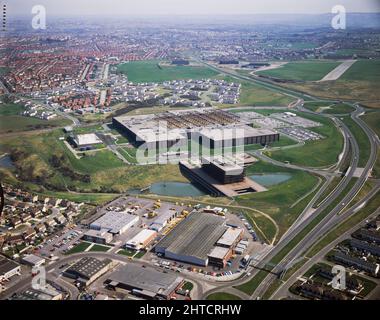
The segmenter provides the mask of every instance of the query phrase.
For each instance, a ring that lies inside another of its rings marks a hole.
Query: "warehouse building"
[[[181,277],[174,274],[164,273],[158,271],[152,268],[145,268],[132,264],[129,264],[119,267],[117,271],[113,272],[104,283],[108,289],[117,290],[121,289],[130,291],[134,294],[147,299],[170,299],[175,293],[175,291],[183,285],[184,279]]]
[[[204,266],[208,266],[208,255],[215,244],[227,229],[224,219],[218,216],[212,215],[205,213],[195,212],[192,213],[178,224],[169,234],[156,245],[155,252],[163,255],[167,258],[196,265]]]
[[[97,144],[101,144],[102,142],[97,136],[95,133],[89,133],[87,134],[81,134],[75,135],[72,139],[73,144],[74,142],[75,147],[79,148],[83,148],[90,147]]]
[[[199,131],[194,137],[199,142],[209,148],[213,149],[226,148],[234,146],[240,146],[253,144],[257,144],[266,145],[274,142],[279,141],[279,133],[269,129],[259,128],[254,128],[245,124],[240,126],[216,128],[207,128]]]
[[[90,230],[85,233],[82,238],[83,240],[96,243],[102,244],[106,244],[111,243],[113,239],[113,235],[110,233],[108,229],[101,229],[99,230]]]
[[[112,260],[108,259],[101,260],[91,257],[84,257],[64,271],[63,275],[67,277],[75,280],[83,285],[87,286],[104,274],[112,267]]]
[[[14,276],[16,275],[20,275],[21,271],[21,269],[20,265],[15,262],[0,256],[0,283],[1,283],[8,280]]]
[[[140,232],[127,242],[125,246],[130,249],[137,250],[145,249],[156,237],[157,236],[157,232],[153,230],[148,229],[144,229],[140,231]]]
[[[169,148],[174,145],[187,148],[188,140],[192,139],[209,148],[218,148],[236,146],[241,146],[247,144],[260,144],[264,145],[279,140],[279,133],[270,129],[254,128],[242,118],[236,114],[227,111],[210,108],[200,108],[196,110],[179,110],[162,113],[154,115],[128,116],[113,117],[113,125],[126,135],[138,146],[145,143],[148,149]]]
[[[138,216],[127,213],[121,212],[110,211],[105,214],[94,222],[90,224],[90,229],[96,230],[100,230],[104,229],[114,235],[123,233],[127,230],[132,226],[138,222],[139,218]]]

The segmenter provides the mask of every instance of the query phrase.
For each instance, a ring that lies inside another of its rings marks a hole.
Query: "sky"
[[[55,15],[139,15],[226,15],[249,14],[312,14],[331,13],[331,9],[336,5],[343,5],[347,12],[380,12],[380,0],[14,0],[10,1],[4,1],[8,6],[7,14],[31,14],[31,10],[34,5],[44,5],[48,14]]]

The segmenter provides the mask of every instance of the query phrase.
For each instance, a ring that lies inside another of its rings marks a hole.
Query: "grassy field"
[[[335,81],[319,82],[311,82],[300,84],[282,84],[280,85],[291,89],[295,89],[308,94],[330,99],[343,100],[353,100],[358,101],[364,105],[373,108],[380,108],[380,90],[378,90],[380,83],[380,75],[379,70],[380,60],[361,60],[356,62],[353,66],[342,75],[342,77]]]
[[[362,116],[362,118],[371,128],[380,138],[380,124],[379,126],[380,120],[380,112],[371,112]],[[379,178],[380,176],[380,150],[378,150],[377,155],[377,160],[376,162],[372,173],[375,177]]]
[[[379,83],[380,81],[380,60],[359,60],[352,65],[341,77],[340,80],[369,81]]]
[[[370,143],[367,136],[363,130],[350,118],[350,117],[346,116],[341,118],[356,139],[359,147],[359,161],[358,166],[361,167],[365,167],[370,155]]]
[[[135,61],[122,64],[118,66],[118,71],[127,74],[128,80],[136,83],[149,82],[162,82],[172,80],[193,79],[214,78],[218,73],[208,68],[199,66],[165,66],[159,65],[160,61],[154,60],[150,60],[148,61]]]
[[[294,100],[294,99],[290,97],[277,92],[272,91],[247,81],[240,81],[242,85],[241,90],[240,101],[237,106],[286,106]],[[236,81],[234,78],[230,81]]]
[[[58,139],[61,135],[61,131],[57,130],[48,134],[40,134],[27,136],[23,139],[13,138],[4,138],[0,147],[0,152],[19,155],[15,162],[16,172],[22,182],[33,182],[39,192],[47,191],[42,188],[39,190],[40,186],[48,187],[50,191],[67,191],[67,188],[72,191],[91,193],[107,192],[112,193],[124,192],[134,188],[143,188],[155,182],[168,180],[182,182],[188,181],[181,174],[177,165],[127,166],[110,151],[106,150],[97,151],[92,155],[87,155],[79,159],[75,158],[62,141]],[[51,160],[53,155],[61,159],[61,167],[57,168],[52,165]],[[66,168],[70,168],[75,173],[76,177],[72,173],[69,175]],[[86,175],[90,177],[90,181],[84,179]]]
[[[266,154],[272,158],[282,162],[288,161],[293,164],[312,167],[323,167],[331,165],[337,162],[338,157],[342,150],[344,140],[342,135],[338,128],[337,129],[331,120],[318,116],[299,113],[300,116],[316,121],[323,125],[319,127],[311,128],[311,130],[320,134],[325,138],[314,141],[308,141],[305,145],[298,148],[295,148],[270,152],[269,150]]]
[[[86,242],[82,242],[77,245],[73,247],[73,248],[66,252],[66,255],[68,255],[83,252],[92,244],[87,242]]]
[[[127,249],[122,249],[118,251],[117,254],[123,255],[131,257],[135,254],[135,251],[134,251]]]
[[[206,300],[242,300],[239,297],[229,293],[223,292],[216,292],[218,293],[209,294],[211,295],[207,296]]]
[[[343,103],[333,104],[326,102],[306,102],[304,105],[305,108],[312,111],[317,112],[328,114],[343,114],[350,113],[354,111],[354,109],[352,106]]]
[[[63,118],[57,118],[53,120],[44,120],[36,118],[22,116],[21,114],[24,110],[24,106],[19,104],[9,103],[4,104],[0,104],[0,133],[6,133],[24,131],[28,130],[41,129],[51,128],[59,126],[63,126],[67,125],[72,122],[68,120]]]
[[[380,112],[370,112],[361,117],[371,128],[380,138]]]
[[[106,252],[112,247],[96,244],[94,244],[89,250],[89,251],[94,252]]]
[[[321,79],[328,73],[332,70],[339,65],[339,62],[329,61],[304,61],[300,62],[290,62],[278,68],[274,69],[261,71],[257,72],[257,74],[271,77],[276,78],[289,80],[308,81],[316,81]]]

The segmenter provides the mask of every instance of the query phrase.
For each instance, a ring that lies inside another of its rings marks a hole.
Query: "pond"
[[[151,193],[159,195],[169,196],[188,197],[194,197],[206,195],[206,193],[199,189],[191,183],[175,182],[158,182],[151,185],[149,189],[145,191]],[[130,194],[139,194],[145,192],[137,189],[128,190]]]
[[[1,156],[0,159],[0,167],[1,167],[9,169],[13,169],[14,167],[13,161],[11,159],[9,155],[4,155],[6,156]]]
[[[251,175],[250,178],[252,179],[256,182],[264,186],[264,187],[268,187],[279,184],[288,180],[292,177],[292,175],[287,173],[281,173],[267,174],[263,173],[265,174],[261,174]]]

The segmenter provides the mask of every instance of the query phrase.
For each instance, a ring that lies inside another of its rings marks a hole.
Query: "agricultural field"
[[[317,81],[321,79],[328,73],[338,66],[340,62],[328,61],[304,61],[300,62],[290,62],[278,68],[269,70],[259,71],[257,73],[258,75],[262,75],[280,79],[302,81]]]
[[[270,151],[266,152],[267,155],[276,160],[283,162],[289,161],[290,163],[310,167],[326,167],[332,165],[337,162],[339,154],[342,152],[344,139],[341,133],[331,120],[319,116],[300,113],[299,115],[321,123],[321,127],[310,128],[314,131],[322,135],[325,138],[314,141],[307,141],[304,146],[284,150]]]
[[[166,66],[160,64],[160,61],[154,60],[148,61],[135,61],[122,64],[118,66],[118,72],[126,74],[129,80],[136,83],[149,82],[161,82],[173,80],[214,78],[218,73],[208,68],[200,66]]]

